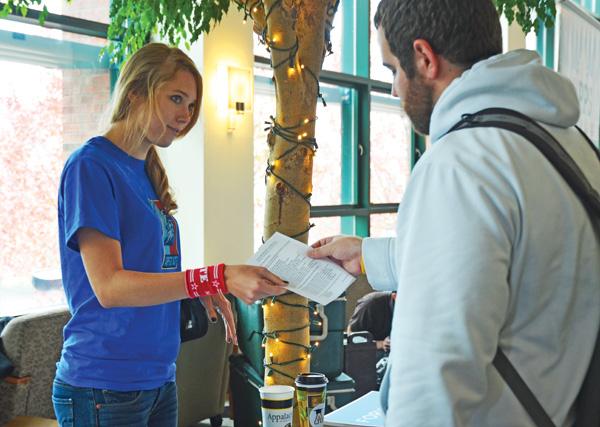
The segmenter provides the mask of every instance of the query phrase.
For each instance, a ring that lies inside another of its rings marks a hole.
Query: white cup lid
[[[260,386],[259,391],[261,398],[278,399],[289,399],[293,398],[295,389],[293,387],[285,385],[271,385],[267,386],[261,387]]]

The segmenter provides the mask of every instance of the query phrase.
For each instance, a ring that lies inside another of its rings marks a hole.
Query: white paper
[[[325,305],[337,298],[355,281],[355,277],[333,262],[326,259],[313,259],[308,257],[307,253],[310,247],[296,240],[279,233],[275,233],[263,244],[248,262],[249,265],[263,266],[284,280],[289,282],[287,289],[319,303]]]

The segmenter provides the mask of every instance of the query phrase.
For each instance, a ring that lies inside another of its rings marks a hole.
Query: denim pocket
[[[102,407],[111,406],[128,405],[135,404],[142,395],[143,391],[138,391],[122,392],[110,390],[102,390],[103,401],[101,404]]]
[[[140,426],[147,425],[152,409],[153,402],[155,401],[155,393],[141,391],[123,392],[108,390],[96,390],[96,414],[99,427],[128,426]]]
[[[74,423],[73,408],[73,399],[69,398],[63,398],[52,396],[52,400],[55,413],[58,423],[59,427],[73,427]]]

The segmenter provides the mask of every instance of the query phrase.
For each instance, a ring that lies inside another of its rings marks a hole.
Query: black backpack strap
[[[448,131],[448,133],[458,130],[479,127],[492,127],[504,129],[517,133],[529,141],[548,159],[577,195],[588,213],[598,235],[600,236],[600,195],[591,185],[582,171],[566,151],[549,132],[529,117],[513,110],[498,108],[489,108],[473,114],[465,114],[459,122]],[[555,425],[532,392],[502,350],[498,348],[493,364],[538,427],[554,427]],[[577,399],[577,415],[581,414],[578,406],[582,404],[589,407],[586,411],[595,420],[597,424],[579,424],[581,420],[577,420],[578,425],[597,425],[599,411],[596,402],[590,403],[581,401],[588,396],[587,387],[594,387],[598,390],[599,384],[588,384],[590,377],[599,378],[598,367],[600,355],[600,335],[597,339],[591,363],[584,383]],[[600,163],[600,153],[584,132],[576,127],[592,148]],[[599,395],[595,392],[593,396]]]
[[[502,350],[498,347],[497,352],[493,360],[493,364],[504,380],[511,389],[521,404],[525,409],[537,427],[555,427],[555,425],[530,389],[521,377],[516,369],[509,360]]]
[[[465,114],[459,122],[450,129],[448,133],[462,129],[478,127],[491,127],[500,128],[514,132],[522,136],[533,144],[555,167],[576,194],[587,209],[593,220],[594,216],[600,217],[600,195],[591,185],[581,170],[562,146],[550,133],[536,122],[527,116],[512,110],[501,108],[488,108],[473,114]],[[587,140],[600,160],[600,154],[586,135]]]
[[[588,145],[592,148],[592,151],[594,151],[599,161],[600,161],[600,149],[596,147],[589,137],[588,136],[579,126],[575,125],[575,127],[586,141],[587,141]]]

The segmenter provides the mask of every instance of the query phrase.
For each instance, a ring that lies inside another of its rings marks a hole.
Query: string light
[[[277,63],[273,64],[273,54],[271,54],[271,67],[275,70],[287,64],[287,72],[288,78],[293,78],[299,73],[307,72],[314,81],[316,88],[317,99],[321,99],[323,106],[327,105],[321,92],[319,79],[313,71],[298,57],[299,41],[297,34],[294,43],[290,46],[280,46],[280,41],[284,37],[280,34],[273,34],[270,40],[267,35],[268,29],[267,23],[273,11],[282,6],[282,0],[276,0],[267,11],[261,0],[249,1],[234,0],[244,8],[244,24],[249,16],[252,20],[261,6],[265,12],[264,20],[265,24],[263,30],[259,36],[260,43],[264,44],[268,52],[276,52],[284,54],[284,58]],[[270,126],[264,130],[269,130],[269,138],[273,136],[278,137],[290,144],[290,148],[283,152],[279,157],[267,162],[267,167],[265,173],[265,185],[268,178],[272,184],[277,180],[287,186],[295,194],[310,206],[311,192],[306,193],[301,191],[277,173],[274,169],[279,169],[282,160],[302,147],[309,149],[314,157],[318,148],[315,137],[309,137],[306,129],[299,129],[317,120],[306,117],[301,123],[294,126],[285,127],[280,124],[271,116],[271,122],[264,122]],[[296,328],[284,330],[262,331],[253,331],[250,340],[256,333],[262,336],[261,347],[265,348],[268,338],[283,344],[304,348],[307,356],[291,360],[275,362],[273,352],[269,352],[269,363],[265,360],[264,365],[268,377],[276,373],[294,380],[295,378],[277,368],[283,366],[311,359],[311,353],[320,346],[317,340],[312,346],[307,346],[301,343],[284,340],[280,338],[281,334],[292,333],[308,328],[314,324],[322,327],[322,322],[314,322],[309,319],[309,323]],[[272,307],[277,303],[290,307],[300,309],[308,309],[314,316],[318,316],[319,312],[316,308],[309,305],[291,303],[276,297],[271,297],[270,305],[263,299],[262,306],[265,311],[268,306]],[[331,43],[329,33],[332,27],[332,22],[327,22],[325,38],[325,44],[328,54],[332,54]],[[339,4],[339,0],[328,7],[327,14],[331,21]],[[305,229],[289,237],[296,238],[308,233],[315,224],[309,223]]]
[[[264,366],[267,371],[267,376],[271,376],[276,372],[291,379],[295,379],[277,368],[281,366],[286,366],[297,362],[310,360],[314,351],[319,348],[319,341],[315,341],[312,345],[306,346],[300,343],[280,339],[280,335],[283,333],[297,332],[308,327],[312,324],[322,326],[322,322],[311,321],[310,323],[297,328],[269,331],[253,331],[250,336],[250,341],[255,334],[262,335],[262,347],[264,348],[268,339],[276,340],[275,342],[303,348],[305,352],[305,357],[297,358],[290,360],[276,362],[273,352],[269,352],[269,359],[264,361]],[[309,309],[313,313],[318,313],[318,310],[310,305],[298,304],[289,303],[275,297],[271,297],[271,303],[266,303],[263,299],[263,307],[276,303],[301,309]]]

